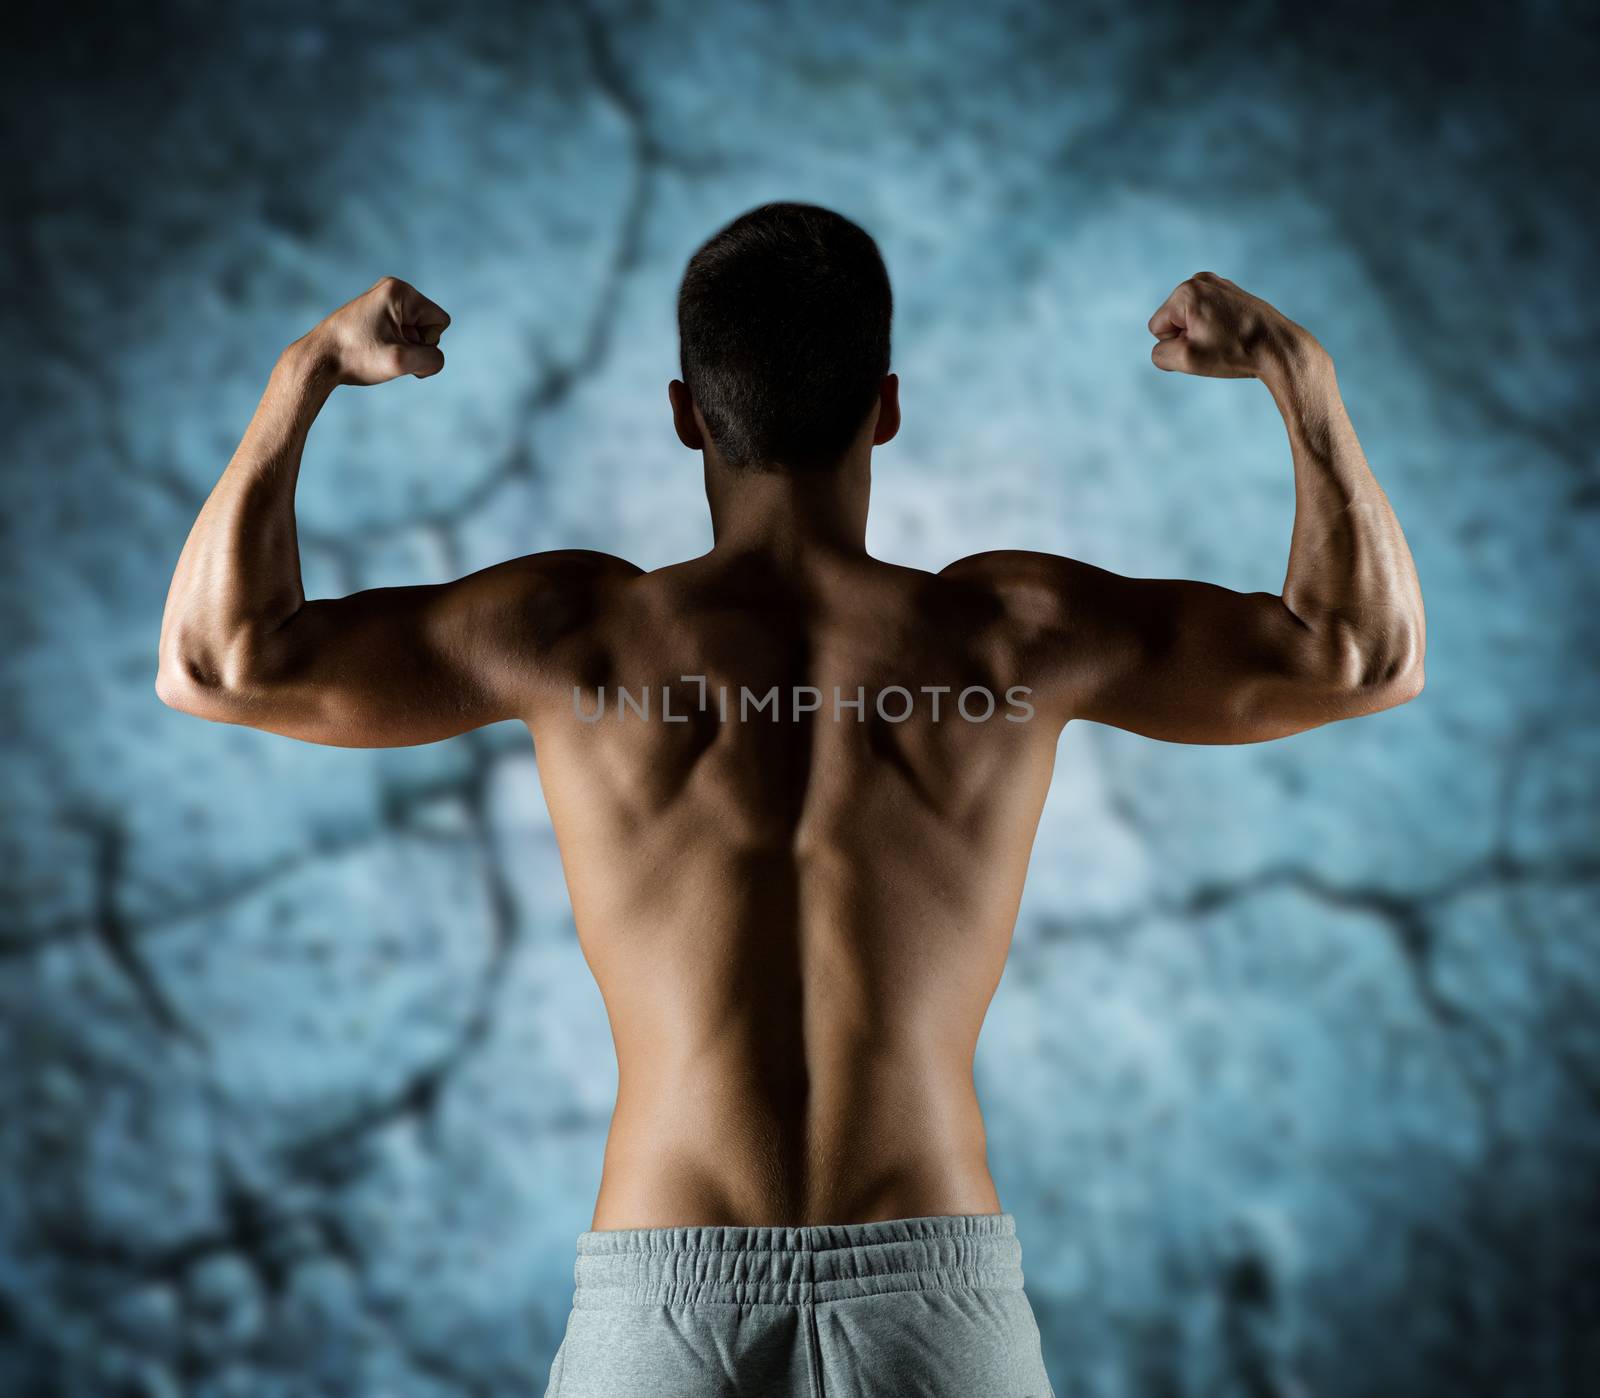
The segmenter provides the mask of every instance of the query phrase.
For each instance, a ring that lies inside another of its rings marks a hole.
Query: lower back
[[[801,1069],[753,1026],[724,1045],[687,1057],[634,1043],[619,1053],[621,1083],[592,1227],[596,1229],[693,1225],[799,1226],[945,1214],[998,1212],[999,1205],[987,1168],[982,1121],[967,1061],[941,1059],[916,1048],[841,1041],[834,1052],[810,1053],[814,1065]]]

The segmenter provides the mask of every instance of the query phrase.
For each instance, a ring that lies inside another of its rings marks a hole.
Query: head
[[[714,234],[691,258],[679,290],[678,311],[683,381],[673,381],[670,391],[679,438],[733,472],[821,472],[836,466],[857,447],[885,443],[898,428],[897,381],[889,374],[892,295],[885,267],[875,241],[853,221],[817,205],[777,201],[751,209]]]

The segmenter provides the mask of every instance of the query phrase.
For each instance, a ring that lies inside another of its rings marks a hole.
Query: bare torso
[[[789,566],[754,552],[617,578],[551,651],[555,684],[530,721],[583,950],[605,998],[618,1055],[619,1085],[594,1228],[709,1224],[790,1225],[998,1211],[971,1069],[979,1030],[1003,969],[1061,724],[1007,689],[1028,683],[999,630],[993,598],[978,584],[840,554]],[[618,702],[618,686],[638,702],[650,690],[649,718]]]
[[[704,557],[647,574],[606,555],[567,549],[508,560],[447,583],[371,589],[308,601],[301,585],[292,496],[307,432],[334,387],[438,372],[446,313],[406,284],[386,277],[285,350],[239,447],[191,530],[169,588],[155,689],[180,711],[324,744],[384,748],[439,741],[487,724],[521,718],[533,734],[582,945],[608,1008],[619,1060],[619,1089],[593,1227],[813,1224],[997,1211],[971,1072],[975,1044],[1006,957],[1058,737],[1070,717],[1181,743],[1256,743],[1405,703],[1422,690],[1426,623],[1412,556],[1345,411],[1330,357],[1305,330],[1229,281],[1204,272],[1178,286],[1150,321],[1156,364],[1178,372],[1263,379],[1283,415],[1294,459],[1297,511],[1282,594],[1242,593],[1195,580],[1124,577],[1062,556],[1011,550],[972,555],[934,575],[875,561],[864,552],[871,454],[898,426],[896,375],[887,376],[853,446],[827,471],[739,471],[718,460],[684,384],[669,386],[680,441],[702,451],[716,547]],[[651,709],[618,713],[618,689]]]

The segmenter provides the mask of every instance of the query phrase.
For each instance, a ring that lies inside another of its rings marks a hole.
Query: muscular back
[[[970,1071],[976,1040],[1005,959],[1061,723],[1026,694],[1022,661],[991,589],[976,582],[840,555],[792,567],[755,552],[612,578],[591,611],[551,648],[548,686],[529,723],[571,893],[579,939],[608,1006],[619,1058],[619,1094],[594,1226],[681,1223],[798,1223],[996,1209]]]
[[[1074,717],[1178,742],[1254,743],[1402,704],[1422,691],[1426,620],[1410,550],[1345,413],[1331,359],[1309,333],[1233,283],[1204,272],[1178,286],[1149,321],[1161,369],[1264,381],[1283,415],[1294,460],[1297,509],[1282,593],[1240,593],[1197,580],[1128,578],[1054,554],[977,554],[934,575],[876,562],[864,550],[871,454],[898,426],[897,377],[888,374],[855,442],[829,470],[796,474],[732,470],[716,456],[685,384],[670,385],[679,440],[703,453],[716,547],[705,557],[648,574],[604,555],[569,550],[512,559],[453,581],[306,600],[300,578],[292,495],[307,432],[334,387],[439,372],[446,313],[406,284],[387,277],[284,351],[242,442],[193,526],[174,573],[162,625],[156,694],[180,711],[329,745],[403,747],[518,718],[533,732],[583,947],[607,1003],[620,1062],[619,1094],[594,1227],[807,1224],[997,1210],[970,1073],[975,1042],[1003,965],[1059,732]]]

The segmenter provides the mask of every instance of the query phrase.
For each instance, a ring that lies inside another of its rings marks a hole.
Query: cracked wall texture
[[[1287,23],[1276,10],[1040,5],[365,6],[296,4],[15,12],[5,100],[4,925],[0,929],[0,1393],[212,1398],[538,1394],[570,1300],[572,1237],[588,1223],[614,1082],[601,1003],[579,957],[529,743],[515,724],[408,751],[325,750],[169,713],[152,693],[159,610],[184,534],[246,423],[277,349],[384,272],[410,279],[454,314],[443,376],[336,395],[313,433],[299,496],[308,593],[440,579],[547,546],[599,547],[654,566],[708,543],[696,466],[669,432],[676,278],[699,239],[764,198],[811,198],[853,215],[880,239],[896,286],[905,430],[879,455],[872,549],[924,567],[1000,545],[1063,551],[1121,571],[1273,590],[1281,583],[1294,495],[1277,411],[1259,386],[1162,376],[1148,367],[1145,319],[1178,279],[1210,267],[1279,303],[1329,345],[1363,442],[1412,540],[1430,608],[1428,691],[1404,709],[1263,746],[1185,749],[1083,724],[1066,732],[1015,944],[976,1065],[1002,1204],[1018,1215],[1029,1287],[1062,1395],[1534,1395],[1600,1392],[1600,952],[1596,836],[1596,350],[1590,282],[1596,173],[1595,36],[1560,6],[1507,7],[1495,18],[1356,5]]]

